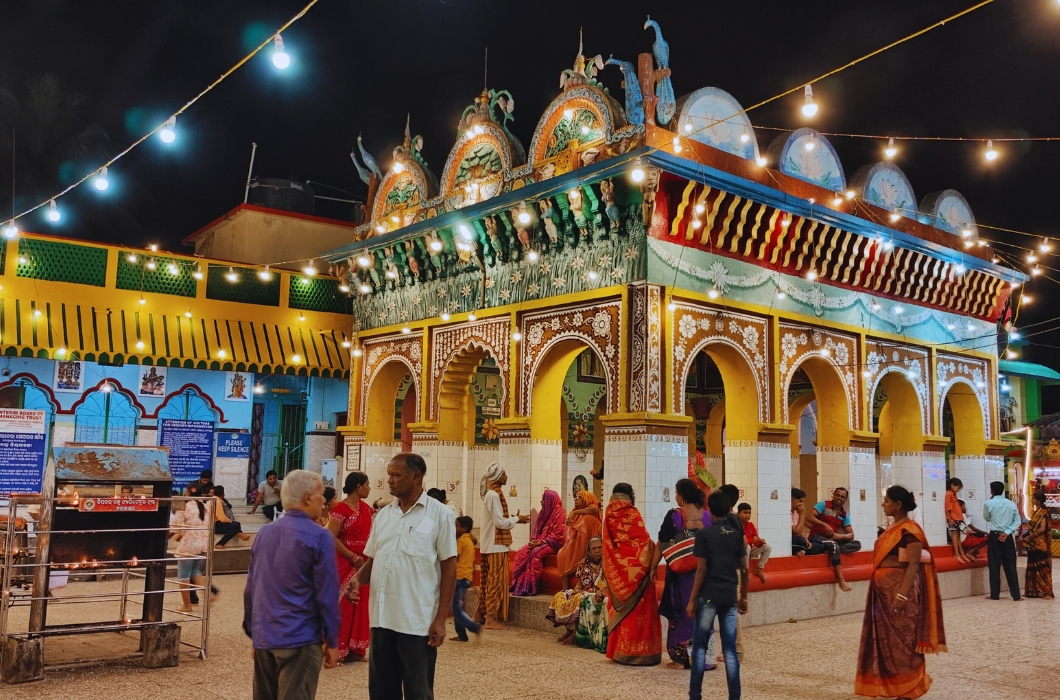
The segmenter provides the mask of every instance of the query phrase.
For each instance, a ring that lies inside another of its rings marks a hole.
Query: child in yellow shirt
[[[464,610],[463,603],[466,591],[471,587],[474,575],[476,541],[471,534],[473,526],[473,519],[467,516],[462,516],[455,519],[457,542],[456,588],[452,604],[452,613],[456,635],[451,641],[469,642],[467,634],[468,630],[477,635],[481,634],[482,627],[468,616]]]

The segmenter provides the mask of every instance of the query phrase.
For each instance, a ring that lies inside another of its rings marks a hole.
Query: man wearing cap
[[[477,619],[483,620],[487,629],[506,629],[500,622],[508,620],[509,589],[510,583],[509,554],[512,541],[511,530],[518,523],[529,523],[530,518],[519,513],[511,517],[501,488],[507,483],[507,475],[497,462],[488,465],[480,484],[480,494],[484,503],[484,514],[480,542],[481,564],[481,589],[479,597]]]

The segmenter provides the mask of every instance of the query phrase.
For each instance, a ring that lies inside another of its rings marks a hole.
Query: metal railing
[[[213,565],[212,557],[214,534],[214,498],[154,498],[159,504],[168,503],[182,507],[190,501],[201,501],[206,507],[206,523],[200,526],[173,525],[161,528],[91,529],[39,529],[31,518],[20,518],[20,513],[32,506],[70,506],[70,498],[47,499],[39,496],[12,495],[8,502],[6,528],[1,530],[2,566],[0,570],[0,641],[9,637],[29,638],[112,632],[121,634],[171,624],[200,624],[198,642],[187,642],[181,634],[180,644],[195,649],[202,660],[207,657]],[[41,560],[38,544],[53,535],[133,535],[154,532],[185,533],[206,531],[206,552],[195,555],[153,559],[107,560],[87,560],[56,563]],[[33,610],[54,606],[97,604],[118,602],[117,618],[49,625],[43,624],[44,615]],[[146,603],[147,597],[179,594],[183,592],[199,594],[201,607],[198,614],[166,606],[163,602],[156,620],[132,619],[129,608],[130,601]],[[43,575],[44,569],[51,574],[66,572],[70,578],[96,578],[96,584],[120,578],[120,591],[83,592],[81,584],[74,593],[48,589],[49,575]],[[200,585],[185,583],[168,574],[168,569],[182,560],[205,561],[204,583]],[[32,609],[25,629],[12,630],[11,610],[27,606]],[[146,590],[150,570],[154,572],[154,585],[161,584],[159,590]],[[144,580],[144,590],[130,589],[130,581]],[[75,663],[91,663],[103,659],[83,659]],[[44,665],[50,668],[71,665],[66,663]]]

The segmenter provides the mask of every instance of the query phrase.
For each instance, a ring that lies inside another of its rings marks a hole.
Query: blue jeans
[[[736,649],[737,621],[738,612],[736,605],[717,604],[707,601],[699,600],[697,604],[696,625],[693,633],[691,659],[691,672],[689,696],[690,700],[702,700],[702,683],[706,662],[707,645],[713,630],[715,618],[719,620],[720,634],[725,666],[729,700],[741,700],[741,685],[739,671],[739,661]]]
[[[481,629],[481,625],[477,623],[468,616],[464,609],[464,599],[466,591],[471,587],[471,581],[467,579],[457,579],[455,591],[452,604],[452,613],[456,635],[462,640],[467,640],[467,630],[479,635]]]

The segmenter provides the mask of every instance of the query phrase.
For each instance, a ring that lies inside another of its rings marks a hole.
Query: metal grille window
[[[202,396],[193,389],[188,388],[180,396],[171,398],[158,414],[159,419],[171,419],[216,422],[219,417],[216,412]]]
[[[130,446],[135,444],[137,421],[140,413],[127,396],[117,391],[109,384],[104,384],[102,388],[89,394],[75,413],[75,442],[83,443],[114,444]]]
[[[270,469],[275,470],[281,480],[288,471],[302,468],[305,460],[307,416],[307,378],[281,375],[271,375],[260,379],[261,393],[254,393],[255,411],[261,405],[261,420],[255,419],[251,439],[256,443],[260,438],[260,453],[255,464],[253,453],[250,466],[252,472],[257,468],[259,479]]]

